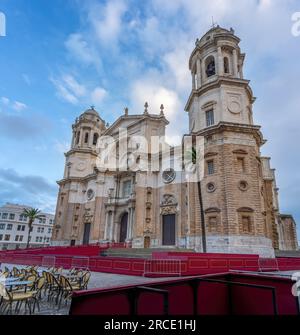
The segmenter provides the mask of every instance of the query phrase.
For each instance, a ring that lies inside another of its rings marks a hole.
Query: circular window
[[[246,191],[248,188],[248,183],[245,181],[240,181],[239,184],[239,189],[243,191]]]
[[[88,200],[92,200],[94,196],[94,191],[91,189],[90,188],[87,192],[87,198]]]
[[[175,171],[171,168],[171,169],[166,170],[162,173],[162,177],[165,183],[170,183],[174,180],[176,175]]]
[[[207,191],[210,192],[214,192],[216,188],[215,184],[211,182],[207,184]]]

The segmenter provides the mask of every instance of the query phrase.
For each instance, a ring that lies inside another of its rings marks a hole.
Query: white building
[[[31,208],[28,206],[8,203],[0,207],[0,250],[20,248],[26,248],[28,233],[28,219],[22,214],[25,208]],[[42,217],[34,221],[30,239],[30,247],[41,247],[50,245],[53,226],[54,224],[54,214],[41,213]]]

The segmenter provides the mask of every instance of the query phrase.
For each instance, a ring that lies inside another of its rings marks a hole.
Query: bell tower
[[[186,106],[186,110],[189,114],[189,128],[191,132],[195,132],[223,121],[241,124],[253,124],[252,117],[252,105],[255,100],[251,89],[249,85],[249,80],[243,79],[243,70],[245,54],[241,52],[239,45],[240,39],[234,35],[234,29],[227,30],[219,27],[210,29],[200,40],[197,39],[195,48],[192,53],[189,60],[189,66],[192,76],[192,91],[190,95]]]
[[[201,39],[197,39],[195,46],[189,60],[189,67],[192,77],[192,89],[185,108],[189,116],[189,130],[192,135],[204,137],[204,174],[201,184],[207,246],[207,252],[254,253],[267,257],[274,257],[274,251],[271,240],[267,236],[267,231],[262,187],[263,183],[260,148],[265,142],[259,126],[253,124],[252,107],[255,100],[248,81],[243,76],[243,69],[245,57],[239,46],[240,40],[235,34],[233,29],[228,30],[217,26],[209,30]],[[201,215],[196,216],[196,220],[190,222],[191,228],[190,246],[202,251],[201,240]],[[194,193],[195,209],[197,206],[197,192]]]

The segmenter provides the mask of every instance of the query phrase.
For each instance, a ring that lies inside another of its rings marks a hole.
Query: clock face
[[[162,173],[162,177],[165,183],[170,183],[175,179],[176,175],[175,171],[171,168],[166,170]]]

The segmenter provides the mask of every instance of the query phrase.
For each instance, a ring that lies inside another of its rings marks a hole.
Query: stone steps
[[[300,259],[300,250],[298,251],[288,251],[280,250],[276,250],[275,253],[276,257],[299,257]]]
[[[195,251],[191,249],[169,248],[117,248],[110,248],[101,252],[101,256],[118,257],[139,258],[151,258],[152,252],[193,252]]]

